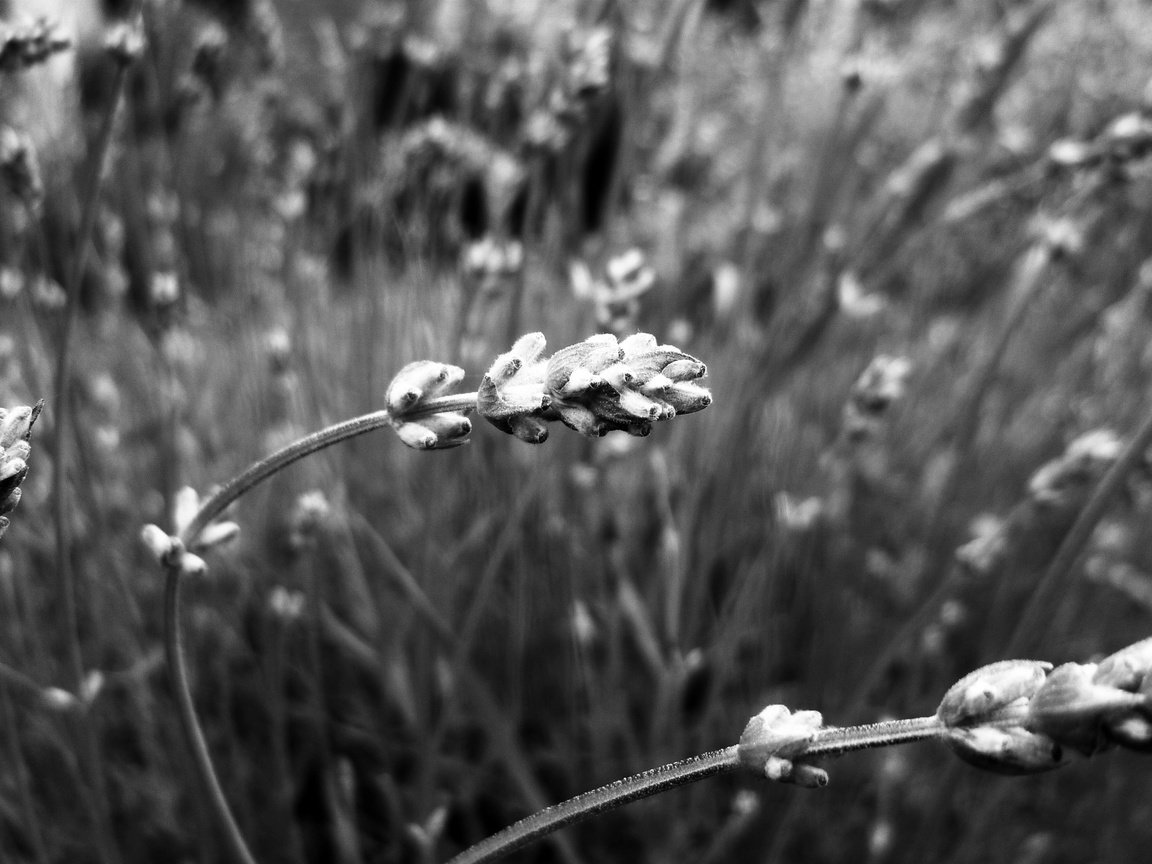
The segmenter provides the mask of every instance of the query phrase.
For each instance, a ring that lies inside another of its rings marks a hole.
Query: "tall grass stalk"
[[[81,642],[77,576],[73,568],[70,532],[71,518],[67,494],[70,455],[67,448],[71,419],[69,415],[74,335],[80,308],[79,297],[89,246],[97,214],[106,161],[119,116],[130,65],[127,58],[111,58],[116,64],[110,98],[89,155],[87,183],[81,198],[80,220],[72,264],[68,277],[63,323],[57,347],[52,404],[53,425],[50,446],[53,465],[52,496],[54,504],[55,556],[71,675],[77,690],[82,686],[86,674]],[[77,722],[76,735],[82,749],[86,789],[81,791],[88,804],[100,858],[106,864],[113,864],[121,858],[112,829],[105,774],[95,718],[88,717]],[[139,22],[139,9],[132,20]]]

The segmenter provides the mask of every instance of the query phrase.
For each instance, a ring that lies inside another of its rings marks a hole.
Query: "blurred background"
[[[37,420],[22,500],[0,545],[0,723],[0,858],[5,862],[217,862],[224,854],[188,762],[163,668],[161,574],[138,540],[144,522],[170,526],[174,491],[187,484],[205,493],[272,449],[331,422],[379,409],[390,376],[416,358],[461,364],[469,388],[520,333],[542,330],[552,351],[596,332],[649,332],[708,363],[714,405],[635,440],[617,432],[593,442],[561,428],[533,448],[477,420],[469,446],[422,455],[379,432],[300,462],[236,504],[241,537],[208,556],[209,577],[188,587],[187,625],[194,695],[225,790],[260,862],[436,862],[536,809],[635,771],[736,742],[747,719],[770,701],[820,710],[833,725],[931,713],[950,684],[978,665],[1016,655],[1087,662],[1152,631],[1152,478],[1143,463],[1130,475],[1070,570],[1050,566],[1080,508],[1152,406],[1152,7],[1144,0],[643,0],[639,1],[145,0],[142,53],[129,68],[88,239],[80,222],[120,83],[106,34],[138,6],[125,0],[7,1],[0,48],[0,407],[54,400],[60,342],[74,340],[60,447],[52,409]],[[517,853],[517,862],[1065,862],[1137,860],[1152,843],[1148,764],[1119,752],[1025,779],[979,773],[934,744],[845,756],[819,794],[726,775],[599,817]]]

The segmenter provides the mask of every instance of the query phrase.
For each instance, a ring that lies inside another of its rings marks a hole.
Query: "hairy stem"
[[[477,864],[495,860],[520,848],[538,838],[599,813],[714,775],[735,770],[741,767],[737,757],[737,747],[733,746],[665,765],[603,786],[531,815],[476,844],[450,860],[449,864]]]
[[[738,746],[731,746],[672,763],[618,780],[533,814],[476,844],[450,860],[447,864],[480,864],[498,859],[545,835],[600,813],[715,775],[749,767],[740,758]],[[802,754],[793,759],[837,756],[845,752],[896,745],[939,738],[945,730],[944,725],[935,715],[845,727],[826,727],[817,731]]]
[[[182,531],[180,538],[186,546],[191,546],[204,528],[221,514],[233,502],[257,485],[300,459],[333,445],[389,425],[391,417],[385,409],[338,423],[304,437],[261,459],[219,488],[205,501],[192,521]],[[445,412],[466,412],[475,408],[477,392],[429,398],[403,416],[409,419]]]
[[[165,613],[165,645],[171,686],[176,699],[182,729],[193,756],[194,767],[208,798],[214,815],[225,837],[232,859],[243,864],[255,864],[221,788],[193,704],[187,675],[181,619],[181,586],[182,572],[177,565],[166,570]],[[192,546],[199,534],[233,502],[254,487],[294,462],[329,446],[388,425],[391,419],[388,411],[378,411],[333,425],[305,437],[260,460],[225,484],[206,500],[192,520],[181,533],[180,540],[187,547]],[[475,407],[477,393],[473,392],[429,399],[405,416],[414,417],[446,411],[467,411]]]

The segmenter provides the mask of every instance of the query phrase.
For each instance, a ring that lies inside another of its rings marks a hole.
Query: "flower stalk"
[[[386,389],[385,409],[338,423],[299,439],[251,465],[201,502],[192,490],[183,490],[176,496],[175,533],[170,534],[154,524],[143,527],[142,540],[165,571],[165,652],[182,728],[199,779],[228,848],[229,857],[240,864],[256,864],[219,783],[193,704],[187,671],[181,611],[181,591],[184,578],[204,575],[208,567],[198,553],[233,537],[239,530],[233,523],[217,521],[231,503],[290,464],[327,447],[386,426],[392,427],[404,444],[417,449],[445,449],[467,443],[472,428],[466,414],[477,411],[499,428],[533,444],[546,440],[545,423],[557,420],[594,438],[613,430],[647,436],[652,422],[703,409],[711,403],[711,394],[697,382],[707,371],[703,363],[671,346],[661,345],[649,334],[637,334],[618,343],[615,336],[596,336],[556,353],[550,361],[543,360],[544,337],[538,333],[519,338],[510,353],[498,357],[479,391],[456,394],[448,392],[464,378],[464,369],[432,361],[418,361],[405,366]],[[659,777],[675,786],[686,781],[678,771],[659,771]],[[693,767],[682,775],[694,776],[701,760],[687,760]],[[652,791],[634,793],[637,798],[667,787],[656,784]],[[706,769],[712,773],[721,769],[704,759]],[[545,827],[538,834],[556,829]]]

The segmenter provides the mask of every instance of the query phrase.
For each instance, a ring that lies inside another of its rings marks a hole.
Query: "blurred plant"
[[[0,72],[9,72],[31,68],[48,61],[52,56],[67,50],[73,46],[71,39],[59,32],[59,24],[46,18],[41,17],[27,23],[13,25],[6,22],[0,22]]]

